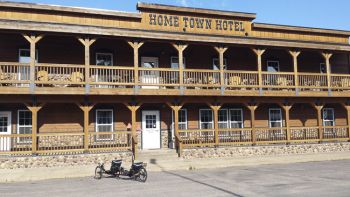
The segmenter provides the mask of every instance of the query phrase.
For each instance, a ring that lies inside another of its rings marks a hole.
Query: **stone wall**
[[[104,162],[108,167],[112,160],[117,159],[121,159],[125,162],[131,162],[132,154],[131,152],[118,152],[114,153],[92,154],[67,155],[47,156],[30,156],[16,157],[4,156],[0,157],[0,169],[5,169],[28,168],[51,167],[60,167],[75,166],[92,165],[96,165],[100,162]]]
[[[213,158],[236,157],[246,157],[263,156],[286,155],[305,154],[320,153],[339,152],[343,152],[350,151],[350,143],[345,142],[343,143],[333,143],[313,144],[293,145],[283,146],[285,145],[267,146],[249,146],[231,147],[209,148],[202,148],[184,149],[183,152],[182,157],[186,159],[197,158]]]

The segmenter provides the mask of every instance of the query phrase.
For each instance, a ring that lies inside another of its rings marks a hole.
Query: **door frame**
[[[144,147],[143,138],[144,140],[144,112],[156,112],[158,114],[158,118],[159,120],[157,124],[159,127],[159,149],[163,148],[162,147],[161,144],[162,146],[162,141],[161,124],[161,115],[160,110],[142,110],[141,113],[141,131],[142,129],[141,138],[141,149],[144,150],[145,150]],[[151,148],[150,150],[152,150]]]

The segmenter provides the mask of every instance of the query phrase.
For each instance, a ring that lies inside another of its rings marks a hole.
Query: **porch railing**
[[[301,72],[296,74],[289,72],[262,72],[260,80],[259,75],[257,71],[235,71],[225,70],[222,77],[220,71],[216,70],[194,69],[184,69],[182,75],[182,81],[180,81],[181,72],[177,69],[165,68],[138,68],[137,74],[134,67],[104,66],[95,66],[91,65],[87,73],[86,66],[82,65],[58,64],[35,64],[34,85],[38,87],[85,87],[88,85],[93,88],[135,88],[137,87],[145,89],[178,89],[182,86],[187,89],[205,90],[212,89],[216,90],[220,89],[228,91],[235,90],[249,91],[254,90],[258,90],[261,85],[263,91],[281,90],[285,91],[328,92],[329,90],[338,92],[350,90],[350,75],[344,74],[331,74],[329,83],[327,74],[317,73],[305,73]],[[29,64],[0,62],[0,86],[19,87],[29,87],[31,74]],[[84,75],[89,74],[89,76]]]

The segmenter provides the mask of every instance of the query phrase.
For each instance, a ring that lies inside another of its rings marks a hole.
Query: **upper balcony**
[[[23,36],[19,34],[0,34],[0,42],[4,44],[0,50],[0,94],[66,94],[99,95],[178,95],[247,96],[330,96],[345,97],[350,96],[350,59],[349,54],[332,51],[280,48],[263,48],[238,45],[212,45],[200,43],[185,43],[157,42],[153,40],[134,41],[112,38],[85,39],[67,36],[46,35],[42,38],[38,36]],[[179,63],[179,59],[183,59],[183,64]]]

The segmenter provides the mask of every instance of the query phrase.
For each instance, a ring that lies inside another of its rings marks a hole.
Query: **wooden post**
[[[250,111],[251,116],[251,120],[252,136],[252,145],[256,145],[257,140],[256,135],[256,126],[255,115],[255,111],[258,107],[258,104],[256,103],[245,103],[245,105]]]
[[[218,116],[218,112],[222,106],[222,105],[218,103],[214,104],[210,103],[207,103],[209,107],[213,110],[214,122],[215,138],[215,143],[218,147],[219,143],[219,131]]]
[[[290,144],[291,139],[290,122],[290,109],[292,108],[293,104],[291,103],[287,103],[281,104],[283,103],[277,103],[284,109],[285,113],[285,122],[286,120],[285,126],[287,130],[286,132],[287,136],[287,144]]]
[[[228,47],[214,47],[215,49],[219,54],[220,73],[220,79],[221,89],[221,93],[224,94],[225,86],[226,85],[225,82],[225,75],[224,70],[225,72],[224,65],[225,67],[224,62],[224,53],[227,51]]]
[[[331,74],[330,59],[331,58],[333,54],[331,53],[322,53],[323,58],[324,56],[326,66],[327,78],[327,83],[329,95],[331,94]]]
[[[138,146],[137,129],[137,123],[136,119],[137,115],[137,110],[140,108],[142,104],[140,103],[136,104],[138,103],[128,104],[130,103],[124,103],[124,104],[131,112],[131,121],[132,129],[131,127],[132,143],[132,150],[134,155],[134,159],[136,159],[138,157],[137,152]]]
[[[299,56],[301,52],[299,51],[288,51],[292,57],[293,59],[293,68],[294,74],[295,88],[296,94],[298,97],[299,91],[299,86],[298,69],[298,56]]]
[[[262,93],[262,89],[263,85],[262,80],[262,56],[266,50],[267,49],[252,49],[257,56],[258,73],[259,81],[259,89],[261,95]]]
[[[346,109],[347,113],[347,120],[348,134],[349,142],[350,140],[350,103],[342,103],[343,107]]]
[[[38,146],[37,138],[38,126],[37,128],[38,118],[38,113],[42,108],[45,104],[37,105],[35,105],[25,104],[27,108],[31,111],[32,115],[32,154],[36,154],[37,152],[37,144]]]
[[[189,46],[186,44],[172,44],[174,48],[178,51],[179,68],[179,81],[180,89],[182,90],[184,89],[183,85],[184,81],[184,76],[183,78],[184,74],[183,71],[184,67],[183,62],[183,54],[184,50]]]
[[[35,85],[35,73],[36,55],[36,45],[43,37],[43,35],[36,36],[34,35],[25,35],[24,33],[23,37],[30,43],[30,88],[32,93],[34,93]]]
[[[182,155],[182,146],[181,139],[179,133],[179,122],[178,124],[179,116],[179,112],[182,107],[183,107],[184,103],[177,103],[173,104],[171,103],[167,103],[168,106],[173,110],[174,116],[174,125],[175,143],[177,147],[178,156],[181,157]]]
[[[84,49],[85,59],[84,57],[85,65],[85,93],[88,94],[89,94],[90,90],[90,47],[96,40],[97,39],[83,38],[78,38],[78,40],[84,45]]]
[[[311,103],[312,106],[316,109],[317,113],[317,119],[319,130],[319,142],[321,143],[323,139],[323,127],[322,114],[322,110],[324,106],[323,104],[317,103]]]
[[[128,44],[132,47],[134,52],[133,51],[134,57],[134,77],[135,89],[136,91],[139,87],[139,70],[138,72],[139,64],[139,48],[145,43],[143,42],[139,42],[135,41],[135,42],[128,41]]]
[[[84,134],[84,151],[87,152],[89,151],[89,137],[90,139],[89,132],[89,114],[91,110],[92,110],[95,105],[94,104],[90,105],[87,104],[83,105],[79,104],[81,103],[77,103],[78,107],[83,111],[84,115],[84,122],[83,126]]]

